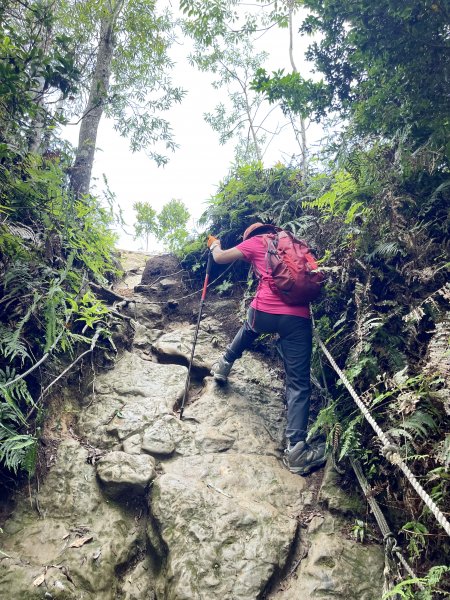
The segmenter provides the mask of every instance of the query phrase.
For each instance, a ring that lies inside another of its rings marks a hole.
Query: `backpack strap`
[[[278,238],[277,234],[268,233],[261,236],[266,250],[265,254],[266,264],[266,273],[269,274],[271,273],[270,263],[268,257],[269,253],[273,254],[277,254],[276,248],[278,244]],[[258,310],[257,303],[258,305],[258,293],[262,285],[262,274],[257,269],[254,263],[252,263],[253,272],[258,282],[257,291],[256,289],[255,298],[256,303],[255,306],[255,310]]]

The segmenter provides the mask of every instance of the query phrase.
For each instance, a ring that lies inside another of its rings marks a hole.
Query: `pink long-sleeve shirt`
[[[266,253],[265,245],[262,236],[254,236],[235,246],[243,255],[245,260],[249,262],[253,265],[260,277],[260,281],[256,295],[250,305],[254,309],[272,314],[280,314],[298,316],[306,318],[310,318],[310,312],[309,305],[289,305],[282,301],[280,297],[272,291],[270,284],[274,285],[272,276],[267,270],[265,257]]]

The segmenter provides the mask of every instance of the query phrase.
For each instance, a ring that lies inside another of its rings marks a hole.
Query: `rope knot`
[[[381,450],[382,454],[387,460],[393,464],[398,464],[401,459],[399,447],[396,445],[391,443],[384,446]]]

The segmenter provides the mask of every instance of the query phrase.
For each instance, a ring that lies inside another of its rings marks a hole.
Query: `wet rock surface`
[[[129,454],[124,451],[116,451],[107,454],[98,460],[97,464],[97,475],[103,486],[103,488],[108,496],[119,499],[125,495],[138,496],[144,494],[151,480],[155,478],[155,460],[149,456],[138,454]]]
[[[245,599],[258,597],[275,570],[285,563],[296,529],[296,521],[282,514],[268,502],[256,502],[250,498],[237,498],[196,478],[163,474],[155,483],[150,502],[150,509],[159,526],[160,534],[168,550],[164,578],[159,588],[166,598],[211,598],[215,597]]]
[[[357,544],[345,536],[345,521],[326,513],[326,516],[316,516],[310,522],[304,535],[305,554],[294,577],[269,597],[273,600],[291,600],[298,597],[304,600],[313,600],[325,598],[372,600],[378,600],[382,597],[384,564],[383,555],[378,546]]]
[[[118,571],[125,570],[146,549],[145,520],[142,516],[142,508],[116,504],[108,500],[103,494],[98,483],[94,467],[87,462],[89,453],[78,441],[68,438],[59,445],[57,460],[39,491],[33,509],[27,501],[22,502],[11,519],[6,523],[2,537],[2,550],[5,554],[0,561],[0,596],[19,600],[33,598],[59,598],[105,600],[120,597],[122,584],[116,576]]]
[[[98,374],[93,384],[93,393],[86,396],[83,400],[80,412],[78,428],[81,435],[93,445],[104,448],[120,449],[121,442],[134,435],[140,433],[164,415],[172,413],[175,405],[183,395],[187,369],[179,365],[160,364],[146,360],[134,353],[125,352],[118,358],[114,369]]]
[[[227,343],[219,323],[208,317],[202,323],[194,362],[197,390],[180,420],[175,410],[184,390],[193,334],[192,323],[161,322],[165,312],[154,309],[150,298],[135,303],[137,320],[133,351],[121,353],[112,369],[98,373],[78,407],[78,427],[61,438],[56,460],[31,505],[25,497],[5,526],[1,540],[0,575],[0,596],[16,599],[53,598],[97,600],[256,600],[263,597],[281,600],[332,598],[351,600],[380,600],[382,587],[383,551],[379,545],[359,546],[347,536],[355,515],[347,505],[348,518],[340,511],[341,501],[332,502],[338,485],[328,474],[318,497],[320,473],[304,479],[289,473],[282,463],[284,418],[283,387],[275,373],[254,355],[246,354],[233,368],[228,386],[219,387],[207,374]],[[164,273],[158,265],[148,269],[145,284],[157,286]],[[283,578],[301,548],[301,559],[287,580]],[[173,295],[175,286],[166,284],[167,292]]]

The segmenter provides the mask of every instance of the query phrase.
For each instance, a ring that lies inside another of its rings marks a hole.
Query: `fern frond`
[[[41,295],[35,291],[33,295],[33,300],[31,305],[17,325],[12,335],[11,342],[11,346],[14,348],[23,347],[23,345],[20,341],[21,334],[25,325],[34,313],[41,297]],[[11,360],[18,354],[11,354]],[[22,355],[22,365],[26,357]],[[27,352],[27,357],[29,357],[28,354]]]
[[[336,424],[333,431],[333,440],[332,438],[333,451],[336,452],[339,446],[340,441],[342,433],[342,427],[340,423],[336,423]]]
[[[7,387],[2,385],[15,379],[16,375],[16,371],[8,366],[4,370],[0,369],[0,415],[3,423],[9,421],[16,424],[26,424],[24,413],[23,413],[20,404],[33,405],[34,401],[28,389],[26,382],[22,379]]]
[[[429,435],[437,430],[437,425],[434,419],[428,412],[419,410],[412,414],[409,418],[404,420],[400,426],[389,429],[387,433],[397,439],[402,436],[412,441],[416,438],[424,439]]]
[[[309,437],[311,437],[318,431],[330,431],[334,427],[336,420],[335,412],[335,408],[336,402],[332,402],[320,411],[314,423],[310,428]]]
[[[0,462],[15,473],[23,466],[31,475],[34,469],[36,453],[36,449],[37,439],[28,434],[23,435],[17,434],[12,430],[0,423]]]
[[[351,450],[353,450],[359,446],[360,430],[359,426],[363,419],[363,415],[358,415],[350,421],[347,427],[343,433],[341,439],[342,444],[341,451],[339,456],[339,460],[341,460],[350,453]]]
[[[381,242],[376,245],[374,249],[371,253],[367,255],[367,260],[371,261],[376,258],[383,258],[387,259],[403,253],[397,242]]]
[[[46,321],[45,352],[46,352],[53,344],[58,334],[58,326],[63,328],[63,323],[58,312],[58,308],[63,308],[65,295],[64,291],[61,289],[59,280],[55,279],[50,285],[45,303],[45,308],[44,313]]]
[[[20,295],[25,290],[29,290],[32,279],[28,263],[16,262],[10,266],[4,275],[3,282],[4,290],[9,292],[9,296],[10,294],[21,296]]]
[[[18,357],[22,360],[22,365],[25,360],[31,358],[24,343],[19,338],[17,331],[13,331],[4,325],[0,324],[0,354],[5,358],[7,358],[11,361]]]

